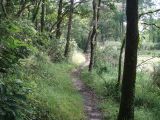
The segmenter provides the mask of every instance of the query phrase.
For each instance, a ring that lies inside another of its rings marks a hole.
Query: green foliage
[[[89,20],[86,18],[81,18],[81,16],[76,16],[74,19],[73,24],[73,28],[71,29],[75,32],[72,33],[72,36],[75,40],[79,48],[84,49],[86,44],[86,39],[87,41],[89,32],[88,30],[89,24]]]
[[[0,23],[0,32],[1,30],[0,37],[1,35],[0,40],[0,67],[1,72],[7,72],[7,69],[13,67],[17,62],[18,64],[19,59],[22,59],[27,57],[32,50],[33,52],[34,48],[32,46],[32,41],[30,36],[34,34],[35,33],[34,29],[30,26],[27,25],[27,22],[20,22],[8,20],[6,19]]]
[[[116,52],[118,48],[117,46],[113,47],[111,46],[113,45],[109,45],[108,43],[108,45],[101,49],[97,49],[95,59],[96,59],[95,64],[96,71],[100,74],[105,73],[110,71],[111,73],[110,69],[111,67],[115,68],[118,64],[118,56],[119,56],[117,52]]]
[[[69,72],[74,66],[63,63],[55,64],[51,63],[49,59],[45,54],[41,53],[37,55],[22,61],[22,62],[24,66],[21,71],[22,71],[19,75],[20,78],[25,78],[27,83],[28,81],[33,88],[33,93],[30,95],[30,99],[34,102],[30,104],[35,108],[36,107],[34,110],[36,118],[39,118],[39,120],[50,120],[79,120],[84,118],[83,111],[82,99],[81,98],[77,93],[73,87],[70,78]],[[29,69],[30,71],[27,70]]]
[[[117,66],[116,61],[113,61],[117,55],[114,53],[116,53],[113,48],[108,47],[108,49],[104,49],[105,51],[102,50],[97,52],[99,57],[96,57],[96,59],[95,70],[91,73],[90,73],[85,70],[81,73],[82,78],[86,84],[94,90],[95,90],[98,95],[102,98],[103,98],[100,105],[102,110],[103,111],[105,116],[104,116],[106,120],[113,120],[117,118],[117,116],[119,108],[120,96],[118,96],[115,86],[116,86],[117,78]],[[160,116],[158,115],[160,115],[159,110],[160,112],[160,103],[159,105],[160,94],[159,89],[157,85],[153,84],[152,77],[148,74],[141,72],[137,72],[136,92],[135,101],[135,120],[158,120]],[[154,81],[158,81],[158,71],[156,72],[155,72],[153,76],[156,76]]]
[[[140,49],[145,50],[159,50],[160,48],[160,43],[146,42],[144,42],[140,45]]]
[[[29,114],[29,109],[28,105],[27,105],[29,101],[27,101],[27,96],[30,91],[30,90],[23,82],[23,81],[16,79],[12,78],[12,79],[7,77],[6,79],[0,80],[0,118],[4,119],[5,120],[13,120],[24,119],[28,116],[25,115]]]
[[[36,120],[34,119],[43,120],[83,120],[84,118],[82,98],[81,97],[73,87],[72,82],[70,76],[70,71],[75,66],[64,63],[54,64],[50,62],[49,57],[43,53],[39,53],[28,58],[20,60],[21,66],[17,66],[17,68],[13,74],[8,74],[8,76],[1,82],[0,87],[1,96],[0,103],[0,115],[8,119],[6,120]]]
[[[160,89],[160,69],[159,65],[156,67],[155,67],[153,75],[153,83],[159,87]]]

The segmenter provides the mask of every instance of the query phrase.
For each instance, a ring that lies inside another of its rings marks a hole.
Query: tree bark
[[[96,44],[97,40],[96,42],[97,34],[97,28],[98,24],[99,14],[101,2],[101,0],[98,0],[98,5],[96,0],[93,0],[93,4],[92,2],[93,6],[93,28],[90,39],[91,50],[90,57],[89,71],[92,72],[94,64],[94,58],[95,54]]]
[[[14,9],[14,5],[12,1],[13,0],[6,0],[6,7],[5,5],[7,15],[13,15]]]
[[[125,46],[125,38],[122,42],[121,48],[120,51],[119,59],[118,70],[118,79],[117,83],[116,88],[119,88],[121,80],[121,75],[122,71],[121,73],[122,69],[122,60],[123,50]]]
[[[33,12],[32,22],[36,22],[35,21],[37,17],[37,15],[39,11],[40,5],[42,0],[39,0],[38,4]]]
[[[42,7],[41,16],[41,32],[44,32],[45,24],[45,0],[42,0],[42,2],[41,9]]]
[[[4,16],[5,17],[7,17],[7,14],[6,9],[3,3],[4,1],[5,0],[1,0],[1,4],[0,2]]]
[[[72,25],[73,11],[74,5],[74,0],[70,0],[70,11],[68,23],[68,29],[67,36],[67,40],[65,50],[64,56],[67,57],[69,56],[69,52],[70,42],[71,31]]]
[[[122,91],[120,107],[119,111],[118,120],[134,120],[134,104],[135,88],[136,74],[137,56],[138,42],[139,38],[138,25],[138,0],[127,0],[127,8],[126,12],[127,16],[127,25],[126,42],[125,57],[124,68],[122,86]]]
[[[59,6],[58,11],[57,22],[58,20],[56,31],[56,37],[58,40],[61,36],[61,25],[62,19],[61,21],[62,13],[62,6],[63,8],[62,4],[63,6],[63,0],[59,0]]]
[[[118,68],[118,80],[116,86],[116,88],[118,88],[120,87],[121,77],[121,72],[122,74],[121,70],[122,72],[122,60],[123,50],[125,46],[124,30],[124,23],[123,25],[124,21],[124,16],[123,12],[125,11],[125,0],[123,0],[122,3],[122,9],[121,13],[122,11],[121,25],[121,34],[120,38],[122,39],[122,43],[120,51],[119,59]],[[116,89],[118,90],[120,89]]]

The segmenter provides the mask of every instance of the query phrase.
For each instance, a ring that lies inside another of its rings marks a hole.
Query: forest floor
[[[103,119],[103,115],[101,111],[98,106],[99,104],[100,99],[99,101],[99,99],[93,90],[86,85],[85,84],[81,79],[80,75],[81,77],[81,71],[82,71],[84,67],[88,66],[89,62],[89,59],[86,59],[89,57],[85,57],[85,62],[81,63],[82,64],[77,67],[77,68],[73,70],[71,75],[72,79],[75,89],[77,89],[82,96],[84,105],[84,111],[86,116],[86,120],[101,120]]]

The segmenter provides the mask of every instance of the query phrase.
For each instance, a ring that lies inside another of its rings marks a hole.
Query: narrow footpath
[[[82,69],[86,66],[88,66],[88,62],[89,63],[87,59],[86,58],[86,62],[80,65],[77,69],[73,70],[72,75],[71,73],[72,80],[74,84],[74,85],[77,90],[82,95],[84,104],[84,110],[86,111],[84,111],[86,115],[86,120],[103,120],[103,116],[101,111],[98,107],[98,101],[99,101],[95,93],[95,92],[85,85],[83,81],[81,80],[80,76]]]

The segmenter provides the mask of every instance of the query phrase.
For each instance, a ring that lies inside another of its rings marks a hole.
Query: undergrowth
[[[92,73],[89,73],[86,69],[82,72],[81,76],[85,83],[95,91],[99,96],[102,100],[101,105],[100,103],[101,108],[104,113],[104,116],[106,120],[114,120],[116,119],[118,114],[119,106],[120,101],[117,96],[115,87],[117,79],[116,67],[113,67],[107,66],[107,69],[111,69],[109,71],[105,71],[105,72],[101,74],[97,73],[97,72],[96,68]],[[144,73],[138,73],[137,76],[136,90],[135,101],[135,120],[159,120],[160,116],[160,104],[159,99],[160,101],[160,95],[159,88],[154,85],[151,78],[148,74]]]
[[[47,56],[47,55],[41,53],[41,54],[34,55],[20,61],[21,65],[17,66],[16,70],[14,74],[9,74],[8,79],[14,80],[19,79],[29,88],[30,92],[25,96],[26,98],[26,111],[28,111],[23,113],[21,109],[17,109],[16,120],[83,120],[84,118],[83,107],[82,99],[81,97],[74,88],[70,77],[70,73],[71,71],[75,66],[68,63],[63,62],[61,63],[52,63]]]

